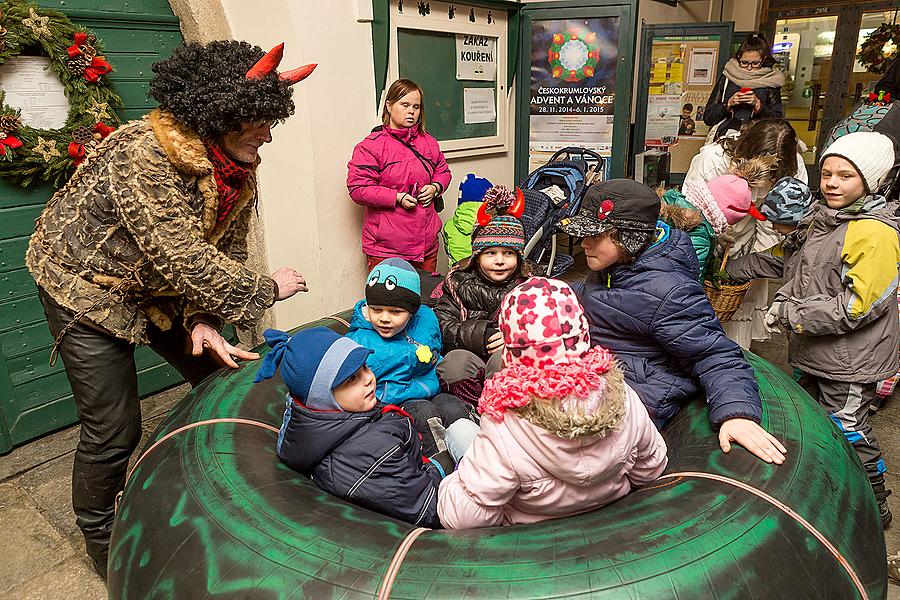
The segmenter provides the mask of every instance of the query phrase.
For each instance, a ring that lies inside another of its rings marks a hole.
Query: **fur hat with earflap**
[[[498,321],[504,340],[503,358],[504,368],[487,381],[478,406],[479,412],[497,421],[502,421],[506,412],[510,411],[558,436],[570,439],[593,435],[606,435],[620,423],[625,414],[624,402],[625,386],[623,375],[610,352],[599,346],[591,347],[588,322],[574,292],[565,282],[534,276],[504,297]]]
[[[753,201],[753,189],[762,187],[769,183],[771,171],[776,161],[775,157],[767,155],[737,161],[731,168],[729,174],[717,177],[705,183],[701,182],[685,185],[684,192],[686,199],[699,209],[711,224],[716,235],[721,235],[729,225],[734,225],[749,215],[762,222],[766,219],[759,211]]]

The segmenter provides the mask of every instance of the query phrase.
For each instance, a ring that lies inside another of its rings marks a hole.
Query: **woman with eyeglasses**
[[[711,127],[716,127],[712,139],[717,140],[730,131],[735,132],[744,124],[753,119],[782,117],[781,88],[785,82],[784,73],[771,55],[770,47],[766,39],[758,32],[749,35],[741,44],[734,57],[727,62],[723,73],[718,80],[705,107],[704,122]]]

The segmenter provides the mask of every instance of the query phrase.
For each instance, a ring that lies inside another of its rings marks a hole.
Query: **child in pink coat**
[[[438,504],[439,517],[444,527],[456,529],[531,523],[593,510],[626,495],[634,488],[655,480],[667,466],[666,445],[637,395],[628,387],[610,352],[599,346],[590,348],[589,326],[577,298],[567,283],[535,276],[508,294],[501,305],[500,328],[504,338],[503,369],[487,382],[479,404],[481,428],[456,470],[440,484]]]

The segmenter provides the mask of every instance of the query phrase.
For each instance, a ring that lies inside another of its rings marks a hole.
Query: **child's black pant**
[[[452,394],[440,393],[430,400],[413,400],[405,402],[402,407],[412,418],[416,429],[422,436],[422,448],[424,456],[431,457],[448,449],[446,439],[446,429],[458,419],[470,418],[474,415],[468,405]]]
[[[831,419],[839,428],[847,440],[853,447],[862,462],[869,480],[875,485],[883,484],[883,475],[886,470],[882,456],[882,451],[869,422],[869,406],[875,396],[876,384],[835,381],[822,378],[803,372],[798,382],[826,411]]]

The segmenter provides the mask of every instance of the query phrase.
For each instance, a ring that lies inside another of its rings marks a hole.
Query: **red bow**
[[[77,167],[87,156],[85,145],[77,142],[72,141],[68,146],[67,150],[69,155],[73,160],[73,165]],[[116,129],[101,122],[98,122],[92,130],[94,134],[99,134],[101,140],[109,136]]]
[[[15,149],[20,147],[23,145],[22,141],[15,137],[7,134],[4,138],[0,139],[0,155],[5,156],[6,154],[6,148]]]
[[[102,56],[93,56],[90,63],[85,69],[82,75],[84,79],[95,84],[102,75],[112,72],[113,68]],[[67,52],[70,58],[85,54],[81,49],[81,46],[87,45],[87,34],[83,32],[76,32],[73,37],[74,41],[74,45],[67,47]]]

